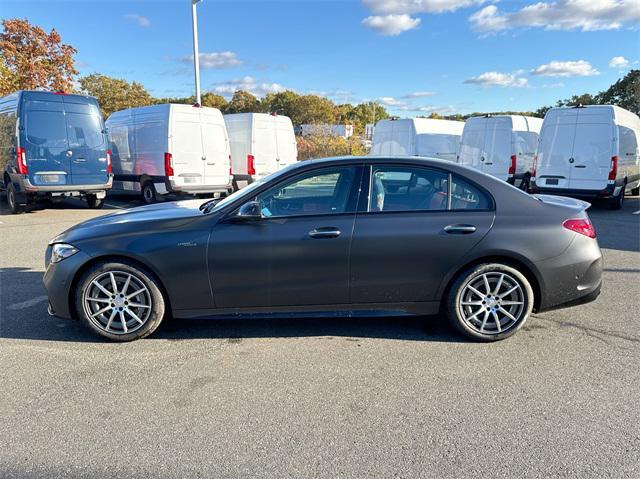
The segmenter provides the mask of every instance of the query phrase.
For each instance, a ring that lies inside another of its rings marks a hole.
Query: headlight
[[[55,243],[52,247],[51,263],[56,263],[61,261],[66,258],[70,257],[79,251],[78,249],[71,245],[63,243]]]

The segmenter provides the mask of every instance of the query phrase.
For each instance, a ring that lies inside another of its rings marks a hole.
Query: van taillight
[[[538,155],[534,156],[532,168],[531,175],[532,178],[536,178],[537,174],[537,167]]]
[[[251,175],[255,175],[256,174],[255,167],[255,162],[254,164],[255,159],[253,155],[247,155],[247,174]]]
[[[515,155],[511,155],[510,160],[510,165],[508,170],[508,174],[510,175],[514,175],[516,174],[516,170],[517,156]]]
[[[570,230],[575,232],[586,236],[590,238],[596,238],[596,232],[594,226],[588,218],[580,218],[576,219],[568,219],[563,222],[563,227]]]
[[[23,147],[16,147],[16,161],[17,165],[18,173],[24,175],[28,174],[28,169],[26,161],[26,156],[25,151]]]
[[[618,157],[614,155],[611,159],[611,164],[609,173],[608,178],[608,180],[616,180],[617,175],[618,163]]]
[[[229,165],[230,163],[229,172],[229,176],[231,176],[233,175],[232,166],[232,157],[230,153],[229,158]]]
[[[164,153],[164,158],[165,176],[170,177],[174,176],[174,171],[173,167],[172,154],[167,152]]]
[[[108,149],[106,153],[107,165],[107,172],[108,174],[112,174],[113,170],[112,167],[112,162],[110,149]]]

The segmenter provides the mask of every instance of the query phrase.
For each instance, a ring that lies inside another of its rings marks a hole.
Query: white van
[[[272,114],[256,113],[241,113],[223,115],[230,141],[232,160],[233,188],[237,190],[239,184],[249,183],[256,179],[272,173],[297,161],[297,145],[292,123],[289,117]]]
[[[151,106],[127,109],[113,113],[106,122],[114,172],[114,192],[140,192],[146,204],[156,202],[159,196],[174,193],[199,194],[226,193],[231,190],[230,163],[230,147],[223,117],[218,109],[180,104],[160,104]]]
[[[609,198],[612,207],[617,209],[622,207],[625,190],[638,194],[640,183],[640,157],[638,147],[640,136],[640,117],[620,107],[607,105],[595,105],[591,106],[551,108],[545,116],[539,144],[535,172],[532,179],[532,191],[583,197],[594,197]]]
[[[442,159],[451,161],[455,161],[465,122],[435,119],[415,118],[413,119],[390,119],[377,122],[373,135],[373,143],[370,155],[379,155],[422,156]]]
[[[469,118],[465,123],[458,158],[458,163],[472,167],[526,190],[530,183],[531,174],[540,131],[542,124],[542,120],[538,118],[519,115],[487,115]]]

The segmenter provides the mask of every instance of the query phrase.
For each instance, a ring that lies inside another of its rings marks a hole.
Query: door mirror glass
[[[262,219],[262,215],[261,210],[260,203],[256,201],[252,201],[242,205],[234,217],[234,219],[241,221],[256,221]]]

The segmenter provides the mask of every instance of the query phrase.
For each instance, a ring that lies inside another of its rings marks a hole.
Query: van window
[[[451,210],[458,210],[479,209],[484,210],[492,208],[492,202],[486,194],[482,192],[476,187],[461,178],[453,174],[452,179],[451,204]]]
[[[468,160],[474,159],[478,160],[482,154],[484,146],[484,142],[485,130],[466,130],[464,134],[461,145],[460,155],[461,159]]]
[[[539,137],[538,133],[532,132],[518,131],[514,131],[515,144],[516,148],[516,153],[521,154],[535,154],[537,147]]]
[[[25,128],[27,141],[32,144],[40,147],[51,148],[67,148],[67,136],[65,118],[63,111],[55,111],[33,110],[25,112]]]
[[[123,159],[131,159],[130,147],[129,128],[125,125],[111,125],[109,129],[110,146],[112,155],[116,158]]]
[[[371,180],[371,191],[369,205],[369,211],[378,212],[422,211],[447,210],[448,191],[447,187],[448,175],[442,172],[420,167],[377,166],[373,168]]]
[[[444,154],[451,154],[456,155],[460,138],[461,137],[455,135],[437,134],[418,134],[416,141],[416,154],[422,156]]]
[[[103,146],[104,142],[104,136],[102,132],[102,127],[100,117],[92,114],[74,113],[66,112],[66,118],[69,146],[71,148],[98,148]]]

